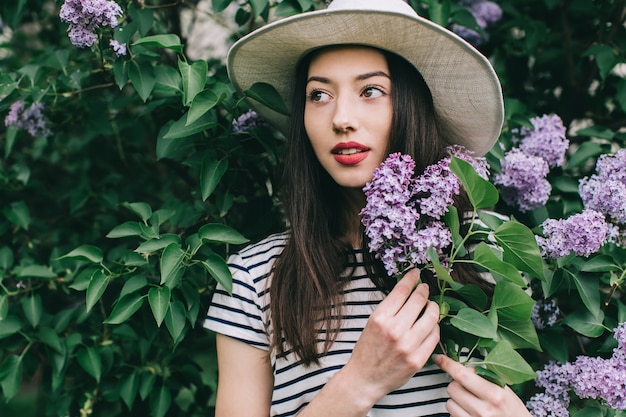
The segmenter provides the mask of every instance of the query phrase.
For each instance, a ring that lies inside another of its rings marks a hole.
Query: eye
[[[381,89],[377,87],[372,86],[368,86],[363,90],[362,95],[366,98],[370,98],[372,99],[381,97],[387,94]]]
[[[313,102],[319,103],[323,103],[329,101],[331,97],[329,94],[321,90],[312,90],[308,95],[308,99]]]

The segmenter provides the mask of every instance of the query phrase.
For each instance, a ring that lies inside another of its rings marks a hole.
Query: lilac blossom
[[[5,126],[26,130],[31,136],[36,137],[40,136],[47,137],[53,134],[48,127],[48,123],[43,113],[44,109],[44,105],[41,103],[34,103],[29,107],[27,109],[24,101],[18,100],[11,105],[9,113],[5,119]]]
[[[551,186],[546,178],[549,171],[549,167],[546,161],[539,157],[527,155],[518,148],[515,148],[505,154],[504,160],[502,163],[502,173],[494,175],[493,183],[502,186],[501,193],[504,200],[509,204],[518,206],[519,210],[523,212],[539,207],[546,203],[551,193]]]
[[[533,417],[569,417],[569,413],[566,406],[563,402],[556,400],[552,397],[543,393],[539,393],[532,396],[526,404],[526,407]]]
[[[394,152],[374,171],[372,180],[365,185],[364,190],[367,202],[361,213],[369,248],[376,258],[380,259],[390,276],[402,273],[413,266],[429,264],[428,248],[433,247],[438,254],[442,263],[448,262],[445,251],[452,243],[451,233],[441,220],[453,202],[453,197],[460,192],[460,181],[449,168],[451,157],[447,157],[426,168],[421,176],[414,177],[415,163],[410,156]],[[469,151],[457,146],[446,149],[450,154],[464,159],[487,175],[486,163],[478,158],[474,159]]]
[[[545,391],[534,396],[527,402],[526,406],[534,417],[569,415],[559,413],[566,409],[570,402],[569,392],[574,392],[580,399],[592,399],[601,401],[607,406],[615,410],[626,410],[626,322],[622,322],[615,329],[613,335],[617,341],[617,345],[610,358],[580,356],[573,362],[568,362],[559,365],[554,362],[548,363],[543,370],[537,372],[536,385]]]
[[[249,110],[241,115],[236,119],[233,119],[232,123],[233,131],[236,133],[243,133],[248,131],[253,128],[258,127],[268,126],[268,123],[262,118],[253,110]]]
[[[626,224],[626,149],[620,149],[614,156],[604,155],[600,156],[596,164],[596,170],[597,174],[581,179],[579,183],[579,193],[585,207],[599,211],[608,216],[620,224]]]
[[[113,50],[117,56],[123,56],[127,55],[127,49],[126,45],[117,41],[113,39],[110,40],[110,45]]]
[[[580,256],[588,256],[598,251],[607,240],[609,228],[603,214],[597,211],[586,209],[581,213],[573,215],[566,219],[548,219],[543,222],[541,226],[545,237],[537,236],[537,242],[541,249],[543,256],[549,256],[553,258],[558,258],[567,255],[572,252]]]
[[[118,23],[118,19],[123,13],[121,8],[115,1],[107,0],[65,0],[60,10],[60,17],[62,21],[69,23],[68,35],[72,44],[78,47],[92,47],[97,40],[97,30],[102,27],[108,27],[115,28]]]
[[[569,146],[569,141],[566,137],[566,130],[561,119],[558,115],[543,115],[545,116],[529,119],[534,128],[521,128],[517,132],[522,138],[519,147],[525,154],[543,158],[548,164],[551,167],[561,166],[565,159],[565,154]]]
[[[460,2],[460,4],[466,6],[474,18],[481,29],[486,29],[488,26],[498,22],[502,17],[502,10],[498,4],[494,2],[485,0],[467,0]],[[483,40],[482,36],[477,31],[458,24],[452,24],[452,31],[474,45],[478,45],[482,44]]]
[[[560,311],[554,299],[549,300],[538,300],[533,307],[531,314],[531,320],[536,329],[541,330],[553,326],[559,318]]]

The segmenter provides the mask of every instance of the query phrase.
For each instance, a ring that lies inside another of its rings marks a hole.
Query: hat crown
[[[389,12],[403,14],[412,17],[417,17],[417,14],[414,9],[403,0],[335,0],[329,4],[327,9],[335,11],[342,10],[373,10],[381,12]]]

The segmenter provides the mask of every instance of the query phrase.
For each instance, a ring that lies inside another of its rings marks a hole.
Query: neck
[[[353,248],[361,248],[362,244],[361,219],[359,214],[366,202],[365,196],[362,189],[351,188],[349,189],[344,189],[344,194],[346,206],[346,218],[345,237],[351,244]]]

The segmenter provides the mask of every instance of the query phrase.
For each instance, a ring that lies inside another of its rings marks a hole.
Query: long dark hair
[[[323,352],[328,350],[336,335],[335,329],[341,316],[341,291],[347,278],[344,273],[345,265],[354,254],[346,235],[346,226],[355,220],[345,193],[321,166],[315,155],[304,128],[305,85],[309,65],[315,53],[303,58],[298,67],[290,125],[286,149],[281,192],[289,228],[289,237],[284,250],[274,266],[270,287],[270,311],[273,329],[272,344],[280,356],[292,351],[306,364],[318,363],[318,331],[326,328]],[[393,114],[388,153],[399,152],[412,156],[416,163],[416,172],[420,172],[443,157],[448,144],[439,132],[431,94],[429,89],[418,70],[404,59],[390,52],[382,51],[387,60],[392,82],[392,98]],[[384,292],[391,288],[396,278],[389,278],[379,262],[373,260],[367,251],[363,250],[370,278]],[[460,214],[467,210],[467,202],[461,198],[456,204]]]

